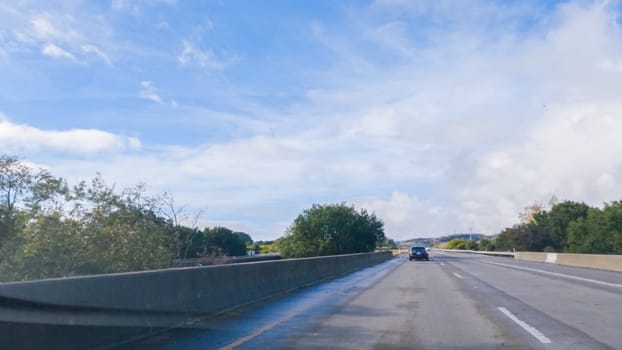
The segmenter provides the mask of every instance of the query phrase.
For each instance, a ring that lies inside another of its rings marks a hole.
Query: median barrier
[[[552,253],[534,252],[525,252],[521,251],[519,252],[515,252],[514,258],[517,260],[531,261],[536,262],[545,262],[547,261],[547,257],[549,257],[549,262],[551,256],[547,254],[551,254]]]
[[[622,255],[588,254],[563,253],[547,252],[527,252],[523,251],[509,252],[492,252],[465,250],[461,250],[441,249],[435,248],[433,249],[439,251],[477,254],[486,255],[514,257],[515,260],[519,260],[536,262],[557,264],[570,266],[609,270],[622,272]]]
[[[558,254],[556,263],[564,265],[585,267],[608,270],[617,271],[622,272],[622,255],[613,255],[591,254],[578,254],[565,253],[561,254]]]
[[[516,252],[515,259],[521,260],[550,263],[570,266],[609,270],[622,272],[622,255],[589,254],[561,253],[522,252]]]
[[[296,259],[292,259],[213,266],[182,268],[137,272],[6,283],[0,284],[0,298],[3,302],[5,312],[0,313],[0,320],[42,323],[115,325],[122,323],[134,325],[138,323],[150,325],[192,319],[199,315],[215,314],[332,278],[338,277],[393,258],[391,252],[380,252]]]

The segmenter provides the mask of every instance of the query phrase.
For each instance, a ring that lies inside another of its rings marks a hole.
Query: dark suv
[[[413,259],[417,260],[421,260],[426,259],[424,260],[429,261],[429,258],[428,253],[425,247],[419,246],[414,246],[410,248],[409,253],[409,260],[412,261]]]

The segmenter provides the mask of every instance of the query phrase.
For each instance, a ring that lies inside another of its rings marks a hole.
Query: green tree
[[[155,214],[158,204],[157,200],[145,194],[144,186],[129,188],[117,194],[112,187],[107,186],[99,175],[89,185],[83,181],[65,195],[64,205],[58,206],[52,203],[38,202],[39,208],[29,210],[29,219],[17,236],[19,241],[7,263],[2,265],[2,278],[14,280],[144,270],[171,266],[173,247],[167,228],[167,221]]]
[[[18,232],[22,230],[31,213],[39,211],[44,202],[50,201],[66,192],[66,186],[64,180],[54,177],[47,171],[40,169],[35,169],[25,164],[16,157],[0,154],[0,247],[8,240],[13,239]]]
[[[503,250],[533,251],[542,251],[549,241],[548,239],[548,235],[543,227],[534,222],[529,223],[524,223],[515,225],[509,228],[504,229],[498,236],[495,243],[497,250]]]
[[[590,207],[584,203],[565,201],[553,205],[549,211],[542,211],[534,215],[534,221],[541,231],[546,233],[546,245],[545,249],[549,251],[564,251],[567,247],[567,232],[569,224],[581,218],[585,218]]]
[[[246,246],[251,245],[253,244],[253,240],[249,234],[242,232],[233,232],[233,234],[237,236],[243,241]]]
[[[493,251],[495,250],[495,246],[492,240],[491,240],[487,238],[482,238],[478,243],[478,249],[476,250],[487,251]]]
[[[465,250],[469,249],[469,243],[470,242],[465,239],[459,238],[451,240],[447,243],[447,249]]]
[[[225,227],[220,227],[218,226],[213,228],[207,228],[204,230],[205,242],[204,244],[206,253],[210,255],[216,255],[239,256],[246,255],[246,244],[243,238],[243,236]]]
[[[397,249],[397,247],[398,247],[396,243],[393,239],[387,238],[385,237],[384,241],[379,244],[379,247],[387,249]]]
[[[256,243],[259,247],[259,251],[257,252],[263,254],[268,253],[275,253],[279,252],[280,248],[279,247],[279,240],[275,241],[257,241]]]
[[[90,187],[83,182],[74,188],[71,198],[74,204],[71,215],[81,223],[82,227],[80,238],[86,242],[84,249],[88,252],[79,273],[104,273],[161,268],[171,266],[174,249],[174,245],[169,233],[169,223],[163,218],[156,215],[159,209],[159,203],[157,197],[147,196],[144,184],[123,190],[120,194],[115,193],[114,188],[106,185],[102,177],[98,176],[91,181]]]
[[[610,254],[622,254],[622,202],[618,201],[605,204],[604,209],[592,208],[588,210],[587,216],[569,224],[568,231],[568,240],[567,251],[577,253]]]
[[[370,214],[364,209],[358,211],[352,206],[342,204],[314,205],[309,209],[304,210],[294,221],[288,230],[288,234],[278,241],[281,254],[287,258],[357,253],[373,251],[378,243],[382,243],[385,238],[382,221],[377,218],[374,213]]]
[[[202,231],[180,224],[189,220],[182,209],[175,206],[172,196],[167,194],[156,196],[148,195],[144,184],[117,191],[114,186],[108,186],[99,174],[89,182],[83,181],[69,189],[64,179],[55,177],[45,170],[37,170],[14,157],[0,154],[0,281],[10,281],[164,268],[172,266],[174,258],[199,257],[212,254],[246,255],[247,245],[253,245],[252,237],[244,232],[234,232],[222,226]]]
[[[37,279],[52,277],[70,276],[84,272],[82,264],[88,260],[88,242],[83,241],[80,223],[76,220],[64,218],[58,212],[50,214],[41,214],[30,220],[22,233],[23,243],[21,249],[15,251],[10,269],[3,274],[10,280]]]
[[[165,192],[158,198],[159,208],[158,214],[164,217],[169,224],[169,234],[174,241],[174,245],[175,249],[174,254],[175,259],[196,258],[202,254],[205,236],[202,231],[197,228],[197,223],[202,213],[201,209],[192,216],[189,216],[185,206],[180,206],[176,205],[173,193]]]
[[[205,249],[205,234],[197,228],[192,228],[181,225],[170,225],[168,229],[169,235],[175,242],[175,253],[174,255],[176,259],[196,258],[206,254]]]

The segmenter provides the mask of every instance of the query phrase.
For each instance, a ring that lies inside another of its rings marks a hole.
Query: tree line
[[[533,205],[520,215],[521,222],[504,229],[495,237],[482,239],[478,241],[454,240],[449,242],[447,246],[452,249],[536,251],[599,254],[622,254],[622,201],[615,201],[604,204],[602,208],[590,206],[582,202],[566,201],[558,202],[552,201],[550,209],[546,209],[539,205]]]
[[[152,196],[148,194],[143,184],[117,191],[114,185],[107,185],[100,175],[87,182],[83,181],[70,187],[65,179],[53,176],[49,171],[30,167],[16,157],[0,154],[0,281],[12,281],[103,273],[133,271],[171,267],[177,259],[230,255],[244,255],[253,241],[248,234],[234,231],[224,227],[200,228],[185,223],[196,224],[196,220],[188,220],[182,209],[176,207],[172,196],[167,194]]]
[[[53,176],[48,170],[34,168],[13,156],[0,154],[0,281],[12,281],[81,275],[135,271],[173,267],[180,260],[199,257],[204,261],[217,257],[246,255],[247,251],[264,252],[279,252],[284,258],[290,258],[368,252],[374,251],[377,246],[395,247],[395,241],[385,238],[382,221],[373,214],[344,204],[314,205],[297,216],[284,236],[273,241],[254,242],[250,235],[223,227],[208,227],[202,230],[197,227],[198,215],[191,219],[181,207],[177,207],[172,196],[166,193],[154,196],[148,194],[143,184],[119,190],[105,182],[99,174],[92,179],[70,186],[65,179]]]

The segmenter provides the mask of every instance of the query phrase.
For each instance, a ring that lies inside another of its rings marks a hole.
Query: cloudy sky
[[[622,198],[622,46],[621,5],[618,1],[596,2],[387,0],[367,1],[229,1],[137,0],[41,2],[16,0],[0,2],[0,150],[48,169],[72,182],[91,178],[99,171],[107,181],[124,187],[144,181],[152,193],[169,192],[190,211],[203,210],[201,225],[221,224],[248,232],[256,239],[278,238],[299,212],[314,203],[347,202],[374,212],[384,220],[388,236],[401,239],[468,231],[494,233],[518,220],[518,213],[534,202],[546,203],[552,195],[595,205]]]

